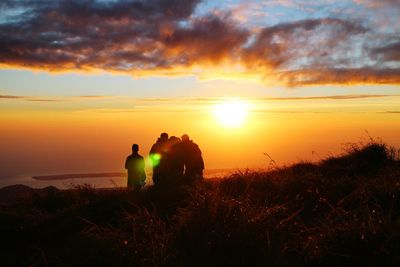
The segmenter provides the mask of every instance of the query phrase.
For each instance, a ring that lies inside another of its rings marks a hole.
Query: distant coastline
[[[102,178],[121,177],[125,177],[127,173],[121,172],[114,172],[110,173],[91,173],[71,174],[50,175],[32,176],[32,179],[39,180],[64,180],[68,179],[87,178]]]
[[[93,172],[88,171],[80,173],[76,172],[68,173],[61,173],[34,175],[25,175],[6,177],[4,178],[0,177],[0,188],[15,185],[24,185],[33,188],[44,188],[50,186],[54,186],[60,189],[69,189],[79,185],[89,184],[95,188],[109,188],[122,187],[126,186],[126,172],[115,171],[105,172]],[[265,172],[265,169],[259,168],[218,168],[214,169],[207,169],[203,172],[206,179],[221,178],[226,177],[234,173],[240,172],[244,173],[248,171],[252,172],[257,171]],[[152,173],[150,169],[146,173],[147,177],[146,184],[152,185]]]
[[[40,175],[32,176],[32,179],[43,181],[60,180],[76,179],[99,178],[115,178],[126,177],[126,172],[104,172],[100,173],[78,173],[64,174],[44,175]],[[224,176],[231,173],[238,171],[255,170],[259,170],[261,169],[245,168],[222,168],[218,169],[214,169],[204,170],[204,174],[206,178],[209,178],[217,176]],[[146,175],[151,176],[151,172]]]

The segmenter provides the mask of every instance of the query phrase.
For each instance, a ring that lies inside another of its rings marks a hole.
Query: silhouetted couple
[[[153,181],[156,186],[171,186],[183,184],[192,184],[203,179],[204,164],[200,148],[197,144],[190,140],[187,133],[180,138],[172,135],[169,139],[167,133],[162,133],[155,144],[152,147],[150,151],[150,157],[153,167]]]
[[[203,180],[203,176],[204,164],[201,151],[198,145],[191,140],[186,133],[181,138],[173,136],[169,137],[167,133],[162,133],[155,144],[152,147],[149,153],[153,168],[153,181],[155,186],[165,186],[190,185]],[[128,178],[127,187],[139,192],[141,187],[145,184],[146,177],[145,172],[145,163],[143,157],[138,154],[139,146],[135,143],[132,147],[132,154],[128,156],[125,163],[125,167],[128,171]]]

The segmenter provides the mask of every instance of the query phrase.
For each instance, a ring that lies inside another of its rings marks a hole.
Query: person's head
[[[168,136],[169,137],[167,133],[163,132],[162,134],[161,132],[160,139],[161,140],[168,140]]]
[[[182,135],[181,139],[183,140],[181,141],[189,141],[190,140],[188,135],[187,134],[183,134],[185,135]]]
[[[132,152],[137,153],[139,151],[139,147],[138,144],[133,144],[132,147]]]
[[[169,139],[170,142],[174,144],[177,143],[178,143],[182,140],[180,138],[175,136],[171,136]]]

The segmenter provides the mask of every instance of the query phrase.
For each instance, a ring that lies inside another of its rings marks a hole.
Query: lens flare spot
[[[151,154],[150,157],[151,162],[153,167],[155,167],[159,165],[161,157],[161,155],[157,153],[153,154]]]

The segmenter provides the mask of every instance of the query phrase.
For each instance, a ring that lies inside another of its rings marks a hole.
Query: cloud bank
[[[201,73],[202,76],[207,76],[207,69],[222,66],[241,66],[227,70],[233,75],[257,73],[265,82],[293,86],[332,84],[400,84],[400,36],[395,30],[383,32],[373,28],[367,21],[332,17],[303,19],[295,21],[288,21],[256,28],[250,28],[234,18],[229,11],[211,10],[206,14],[200,16],[195,12],[201,0],[180,1],[176,0],[130,0],[108,1],[103,0],[33,1],[3,0],[0,5],[0,64],[4,67],[28,68],[50,71],[83,71],[102,70],[114,72],[125,72],[136,76],[147,75],[168,75]],[[398,7],[398,2],[386,0],[383,4]],[[356,1],[361,4],[371,5],[371,1]]]

